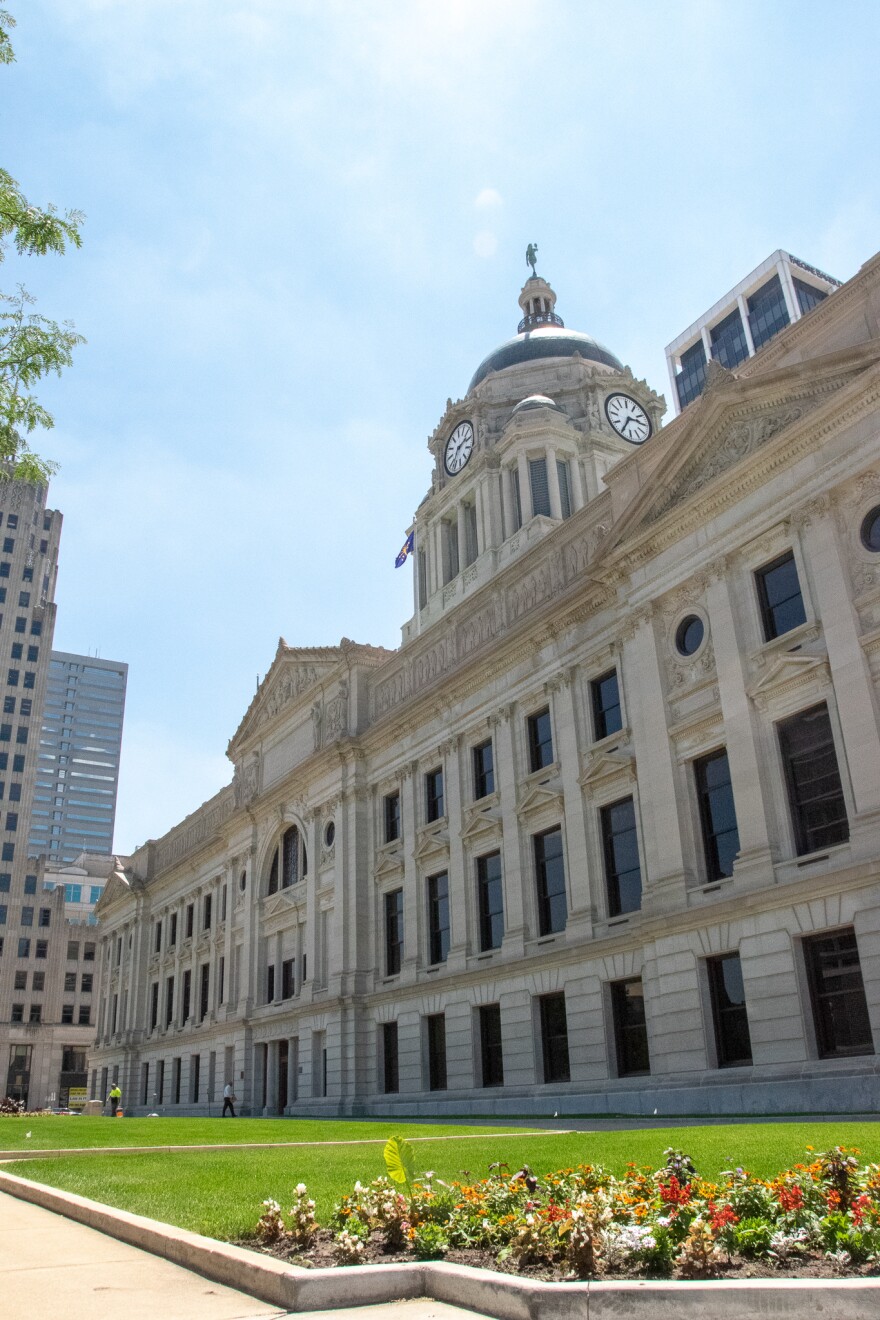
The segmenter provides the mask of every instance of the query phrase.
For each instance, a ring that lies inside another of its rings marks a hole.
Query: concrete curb
[[[830,1320],[861,1320],[880,1315],[880,1279],[817,1280],[647,1281],[552,1283],[533,1281],[445,1262],[356,1266],[348,1269],[310,1269],[289,1265],[252,1251],[221,1242],[0,1171],[0,1190],[86,1225],[288,1311],[335,1309],[423,1297],[459,1306],[501,1320],[681,1320],[682,1312],[715,1320],[799,1320],[810,1314]]]

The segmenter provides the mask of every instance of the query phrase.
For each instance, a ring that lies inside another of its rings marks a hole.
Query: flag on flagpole
[[[395,568],[401,567],[412,552],[414,548],[414,529],[409,534],[395,561]]]

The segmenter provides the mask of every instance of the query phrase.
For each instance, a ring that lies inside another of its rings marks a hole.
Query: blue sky
[[[163,833],[230,778],[224,749],[283,635],[290,644],[334,644],[342,636],[393,647],[411,610],[410,571],[392,568],[408,523],[431,478],[426,439],[485,353],[515,331],[526,243],[539,243],[538,270],[554,284],[565,323],[594,335],[668,397],[663,346],[777,246],[845,279],[880,246],[880,172],[878,168],[880,7],[873,3],[664,3],[574,0],[63,0],[5,0],[17,16],[16,65],[0,72],[0,159],[34,200],[85,211],[84,249],[68,257],[4,263],[3,288],[24,280],[46,315],[71,319],[88,340],[70,371],[43,390],[57,424],[37,448],[62,463],[49,500],[64,513],[55,646],[130,663],[116,846],[122,852]]]

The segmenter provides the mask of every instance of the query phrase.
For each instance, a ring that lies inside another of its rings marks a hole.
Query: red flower
[[[683,1205],[689,1203],[691,1192],[691,1183],[681,1184],[676,1175],[672,1174],[668,1183],[659,1185],[659,1191],[661,1199],[664,1203],[674,1205]]]
[[[780,1204],[783,1210],[788,1212],[800,1210],[803,1206],[804,1202],[803,1193],[799,1186],[795,1185],[793,1186],[780,1188],[778,1196]]]
[[[853,1219],[856,1226],[860,1226],[863,1222],[866,1210],[870,1208],[872,1204],[870,1199],[867,1195],[863,1194],[854,1199],[852,1203],[852,1209]]]
[[[739,1216],[727,1205],[716,1207],[715,1202],[709,1201],[708,1206],[710,1214],[710,1222],[712,1230],[717,1234],[729,1225],[739,1222]]]

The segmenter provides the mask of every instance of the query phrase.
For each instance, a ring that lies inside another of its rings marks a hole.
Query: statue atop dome
[[[527,265],[531,266],[532,270],[532,276],[536,277],[536,261],[538,249],[538,245],[533,243],[529,243],[526,250],[526,259]]]

